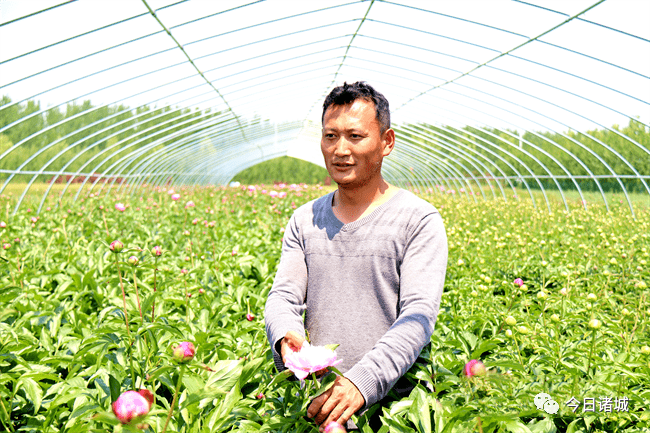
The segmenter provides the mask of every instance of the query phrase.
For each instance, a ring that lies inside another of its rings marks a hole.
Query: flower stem
[[[119,265],[119,254],[116,254],[116,266],[118,271],[118,275],[122,292],[123,298],[124,311],[126,328],[129,338],[129,340],[131,336],[130,333],[129,324],[127,312],[126,298],[125,294],[124,287],[121,275],[121,271]]]
[[[136,293],[136,296],[138,304],[139,313],[141,317],[141,321],[143,327],[144,325],[144,321],[141,306],[139,294],[137,284],[136,270],[134,266],[133,271],[133,277],[134,285]]]
[[[592,343],[590,349],[588,361],[587,374],[589,374],[591,363],[592,356],[595,344],[596,336],[596,330],[594,330],[592,334]]]
[[[178,396],[185,368],[184,364],[180,365],[180,370],[178,379],[173,399],[169,409],[167,417],[162,433],[165,433],[172,415],[173,410],[177,401]]]
[[[158,269],[157,268],[158,257],[156,257],[155,262],[154,274],[153,289],[154,295],[156,292],[156,274]],[[151,318],[152,323],[154,322],[155,314],[155,297],[152,303],[152,320]]]

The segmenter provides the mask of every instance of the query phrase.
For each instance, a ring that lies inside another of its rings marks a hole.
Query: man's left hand
[[[365,399],[355,385],[349,380],[342,376],[337,376],[333,386],[324,393],[314,399],[308,408],[307,415],[312,418],[320,427],[321,433],[330,422],[335,421],[342,425],[346,423],[353,414],[363,407],[365,403]]]

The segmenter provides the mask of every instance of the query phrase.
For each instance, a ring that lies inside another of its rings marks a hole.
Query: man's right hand
[[[301,350],[302,346],[306,339],[297,332],[293,331],[289,331],[281,341],[281,354],[283,362],[286,364],[286,356],[290,351],[297,352]]]

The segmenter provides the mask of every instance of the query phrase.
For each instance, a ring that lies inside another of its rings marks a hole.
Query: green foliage
[[[641,175],[650,176],[650,130],[637,120],[631,119],[628,125],[622,128],[615,124],[612,128],[588,131],[584,134],[572,131],[559,133],[526,131],[521,138],[518,132],[493,128],[476,128],[468,126],[461,129],[425,124],[406,124],[395,128],[398,139],[420,148],[423,153],[415,157],[446,162],[450,166],[458,167],[460,161],[467,167],[471,167],[470,163],[461,157],[470,156],[483,163],[487,167],[470,168],[470,172],[462,171],[463,176],[473,176],[489,178],[507,176],[546,176],[635,175],[631,164]],[[598,191],[598,184],[592,179],[560,179],[556,182],[551,179],[542,179],[538,182],[529,178],[527,182],[530,188],[537,189],[541,186],[555,190],[559,186],[563,189],[577,189],[576,184],[584,191]],[[645,188],[639,179],[621,179],[620,183],[612,178],[597,180],[604,191],[621,191],[621,183],[629,191],[646,192]],[[394,153],[396,161],[407,160],[398,145]],[[460,154],[455,153],[447,146],[456,146]],[[523,182],[516,179],[515,187],[523,187]]]
[[[255,184],[292,183],[305,183],[312,184],[323,183],[328,174],[326,169],[309,162],[294,158],[284,156],[276,158],[257,164],[242,171],[235,176],[232,180],[247,184]]]
[[[16,217],[6,219],[17,198],[0,195],[0,209],[8,209],[0,236],[0,298],[0,424],[4,430],[48,432],[125,431],[111,413],[111,403],[129,388],[147,388],[155,394],[155,403],[146,420],[146,433],[161,432],[179,377],[179,366],[172,361],[172,348],[181,341],[192,341],[197,347],[196,357],[186,367],[168,432],[316,432],[314,425],[305,415],[310,391],[276,373],[264,329],[263,309],[280,257],[282,232],[294,208],[324,193],[319,187],[289,188],[283,200],[245,189],[178,189],[182,199],[174,203],[168,191],[152,191],[142,197],[86,196],[77,204],[64,197],[60,207],[36,216],[32,210],[40,197],[30,197]],[[417,387],[408,395],[376,409],[385,431],[412,432],[507,432],[640,432],[650,428],[647,408],[650,403],[650,294],[647,285],[650,280],[650,211],[639,209],[635,221],[623,205],[613,205],[610,214],[597,204],[585,211],[575,199],[569,215],[554,201],[551,215],[534,209],[529,201],[507,207],[502,200],[473,202],[446,195],[423,195],[440,210],[445,222],[450,250],[446,284],[431,345],[406,375]],[[532,404],[538,392],[548,393],[560,405],[558,413],[549,415]],[[602,397],[629,398],[629,410],[599,410]],[[463,366],[471,359],[480,359],[488,369],[486,376],[464,377]],[[108,250],[109,243],[119,238],[126,247],[118,256]],[[595,412],[583,412],[584,398],[595,398]],[[129,328],[126,332],[121,283],[125,290]],[[575,413],[566,404],[573,396],[581,403]],[[149,252],[155,244],[165,251],[158,259]],[[126,262],[131,254],[140,260],[135,269]],[[589,320],[600,319],[602,328],[588,328]],[[367,416],[355,420],[368,433]],[[114,210],[116,200],[127,205],[125,212]],[[523,278],[525,289],[513,285],[514,278]],[[509,315],[517,322],[512,326],[504,321]],[[256,319],[245,320],[249,310]],[[191,199],[196,207],[183,205]]]

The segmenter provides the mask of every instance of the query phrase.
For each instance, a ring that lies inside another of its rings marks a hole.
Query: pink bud
[[[345,433],[346,431],[344,427],[340,424],[334,421],[331,421],[326,427],[324,431],[326,433]]]
[[[6,250],[10,248],[11,246],[11,244],[9,243],[3,243],[2,247],[3,247],[4,250]]]
[[[130,256],[127,260],[127,261],[130,265],[135,266],[138,264],[139,260],[136,256]]]
[[[256,399],[264,399],[265,397],[266,396],[262,393],[260,393],[256,395]]]
[[[128,391],[122,394],[112,405],[113,412],[118,419],[123,424],[138,423],[147,415],[154,401],[154,395],[148,390],[143,389],[137,392],[135,391]]]
[[[196,352],[195,347],[192,342],[182,342],[174,348],[173,353],[173,357],[177,362],[184,363],[188,362],[194,358]]]
[[[200,288],[198,292],[200,295],[204,294],[205,292],[206,291],[202,288]]]
[[[4,221],[0,221],[0,228],[6,228],[6,223]]]
[[[514,280],[514,284],[520,287],[524,285],[524,283],[522,279],[520,278],[518,278]]]
[[[465,365],[464,369],[464,373],[467,377],[476,376],[482,376],[486,374],[486,368],[482,362],[478,360],[471,360]]]
[[[159,246],[154,246],[152,249],[152,253],[156,256],[161,256],[162,254],[162,248]]]
[[[111,243],[109,247],[109,248],[112,252],[117,253],[121,252],[124,246],[122,242],[118,240],[116,240],[112,242]]]
[[[183,276],[184,275],[188,274],[189,271],[186,269],[181,269],[180,272]]]
[[[252,321],[256,318],[255,317],[253,314],[249,313],[246,314],[246,318],[248,321]]]

